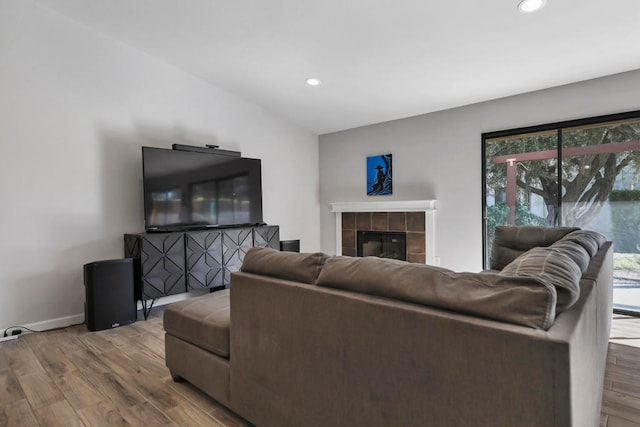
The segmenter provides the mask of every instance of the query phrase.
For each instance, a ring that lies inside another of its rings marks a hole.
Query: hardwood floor
[[[89,333],[84,324],[53,331],[23,335],[19,339],[0,343],[0,426],[101,426],[110,425],[133,426],[249,426],[246,422],[191,386],[187,383],[176,384],[171,378],[164,362],[164,333],[162,327],[162,309],[153,310],[150,319],[114,329]]]
[[[111,425],[134,426],[220,426],[230,427],[251,426],[247,422],[186,383],[177,384],[173,382],[164,364],[164,348],[162,322],[162,308],[155,309],[148,320],[106,331],[88,332],[84,324],[53,331],[23,335],[19,339],[0,343],[0,426],[98,426]],[[601,427],[640,427],[640,319],[616,315],[614,318],[605,379]]]
[[[620,315],[614,315],[610,340],[603,394],[603,404],[601,422],[601,427],[633,427],[640,426],[640,318]]]

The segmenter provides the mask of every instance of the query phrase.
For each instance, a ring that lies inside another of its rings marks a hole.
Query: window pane
[[[562,209],[562,224],[598,231],[614,242],[614,307],[634,311],[640,310],[640,201],[638,159],[640,159],[640,120],[607,123],[563,130],[562,137],[562,182],[563,186]]]
[[[485,256],[487,262],[495,228],[500,225],[533,225],[552,226],[557,223],[558,205],[558,192],[557,131],[534,133],[489,140],[485,141],[485,197],[486,239]]]

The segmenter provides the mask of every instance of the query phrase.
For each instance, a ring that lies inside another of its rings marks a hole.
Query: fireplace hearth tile
[[[371,213],[369,212],[359,212],[357,213],[356,214],[356,226],[357,230],[371,230]]]
[[[389,212],[389,231],[398,231],[403,232],[407,230],[406,217],[406,212]]]
[[[343,254],[341,255],[346,256],[355,257],[356,255],[356,249],[354,248],[343,248]]]
[[[421,233],[407,232],[407,253],[414,254],[425,254],[425,233]]]
[[[425,212],[407,212],[407,231],[421,232],[425,232]]]
[[[426,260],[426,255],[424,254],[418,254],[408,253],[407,256],[407,261],[412,263],[416,263],[425,264]]]
[[[355,250],[356,246],[356,231],[354,230],[343,230],[342,233],[342,242],[343,252],[345,248],[346,248]]]
[[[388,229],[387,219],[388,215],[386,212],[373,212],[371,218],[371,230],[378,231],[387,231]]]
[[[356,214],[352,212],[348,213],[349,212],[346,212],[342,213],[342,228],[348,230],[355,230],[356,228]]]

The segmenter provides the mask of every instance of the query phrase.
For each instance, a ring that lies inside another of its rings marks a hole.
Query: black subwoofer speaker
[[[85,311],[85,317],[87,328],[91,331],[107,329],[135,322],[137,317],[136,302],[134,295],[134,260],[130,258],[98,261],[84,265],[84,281],[86,294]]]
[[[280,241],[280,250],[283,251],[296,252],[300,252],[300,240],[283,240],[285,241]]]

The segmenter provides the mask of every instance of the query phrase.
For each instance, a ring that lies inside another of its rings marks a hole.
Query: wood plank
[[[171,388],[166,386],[162,381],[153,375],[137,375],[130,378],[130,379],[137,390],[149,401],[155,406],[166,413],[167,410],[175,407],[188,401],[185,398],[177,392]]]
[[[157,354],[146,348],[144,348],[135,352],[131,353],[131,358],[141,364],[149,372],[162,379],[170,378],[171,376],[169,370],[166,366],[164,357]]]
[[[38,424],[29,404],[25,398],[17,401],[9,403],[5,405],[0,405],[0,426],[15,427],[30,427],[37,426]]]
[[[607,390],[604,390],[603,395],[602,411],[611,416],[615,416],[630,421],[640,420],[640,399],[634,398],[625,394]]]
[[[59,402],[64,401],[64,396],[59,390],[48,374],[43,371],[36,371],[35,373],[27,375],[19,376],[17,378],[27,399],[34,410]]]
[[[606,427],[640,427],[640,422],[635,422],[628,420],[627,420],[613,416],[609,416],[608,419]]]
[[[32,350],[43,368],[52,376],[59,375],[76,370],[76,366],[69,360],[59,348],[50,345],[46,347],[38,346]]]
[[[208,413],[220,423],[227,427],[246,427],[252,425],[208,396],[194,386],[187,382],[177,383],[171,379],[167,379],[163,382],[168,386],[180,394],[190,402],[201,410]]]
[[[66,401],[60,401],[48,406],[43,407],[35,410],[35,414],[41,427],[84,427],[84,425],[75,412]]]
[[[0,351],[0,371],[8,370],[10,369],[10,365],[6,355],[6,351]],[[2,348],[0,345],[0,350],[2,350]]]
[[[130,426],[135,425],[128,422],[122,415],[114,404],[109,401],[102,401],[81,409],[77,411],[82,422],[87,426],[102,426],[106,425],[113,426]]]
[[[113,372],[119,375],[123,378],[127,378],[134,377],[142,373],[143,366],[126,354],[118,350],[111,350],[113,351],[106,352],[102,354],[102,362]]]
[[[140,426],[144,425],[153,426],[177,426],[174,422],[161,411],[149,402],[145,400],[144,402],[129,409],[121,411],[123,416],[131,425]]]
[[[78,335],[71,332],[67,334],[61,334],[57,336],[53,344],[64,354],[67,355],[67,354],[87,349],[87,347],[83,342],[78,339]]]
[[[100,372],[105,373],[110,371],[109,367],[105,365],[104,360],[91,350],[84,348],[79,351],[68,353],[67,356],[77,368],[79,370],[83,372]]]
[[[78,410],[98,403],[106,399],[106,396],[97,391],[95,385],[89,382],[85,376],[81,372],[77,370],[52,378],[61,391],[73,409]]]
[[[115,349],[115,346],[104,337],[97,332],[92,332],[87,334],[79,336],[78,339],[84,343],[88,349],[98,354]]]
[[[89,382],[94,385],[97,391],[104,395],[120,408],[130,408],[143,402],[144,398],[140,394],[130,382],[124,380],[115,374],[111,372],[102,373],[98,372],[88,372],[84,374]]]
[[[233,412],[226,408],[220,405],[210,413],[214,418],[226,427],[249,427],[253,425],[243,419]]]
[[[226,427],[209,415],[198,410],[195,406],[188,402],[181,404],[164,412],[173,422],[180,426],[201,426]]]
[[[15,377],[12,372],[8,370],[3,370],[5,371],[0,371],[0,406],[10,403],[25,399],[25,396],[20,385]]]
[[[16,345],[7,346],[5,355],[9,363],[9,365],[16,376],[26,375],[38,371],[44,372],[44,369],[31,349],[24,340],[18,339],[13,343],[9,342]]]

